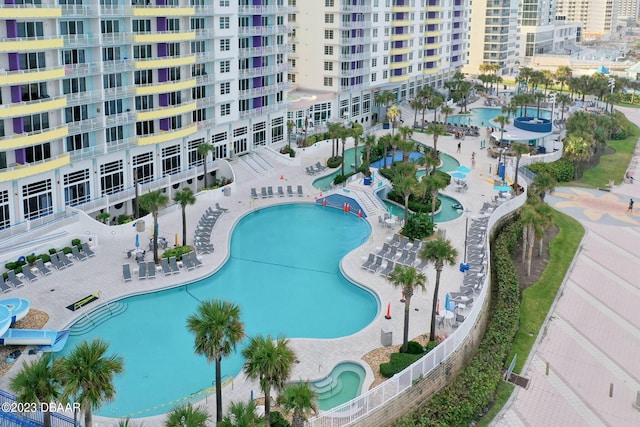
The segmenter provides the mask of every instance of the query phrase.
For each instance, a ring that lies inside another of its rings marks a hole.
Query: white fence
[[[428,375],[459,348],[478,321],[481,311],[490,288],[489,280],[491,273],[489,264],[485,280],[475,303],[460,326],[439,345],[432,351],[401,372],[374,388],[364,393],[352,400],[319,415],[308,422],[310,427],[340,427],[355,421],[381,407],[408,389],[417,381]],[[492,230],[500,218],[522,206],[526,200],[526,190],[525,193],[498,206],[491,215],[488,225],[486,230]],[[486,237],[485,248],[489,252],[488,232]]]

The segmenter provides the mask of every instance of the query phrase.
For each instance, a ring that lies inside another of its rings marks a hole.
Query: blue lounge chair
[[[24,265],[22,269],[22,274],[31,282],[37,281],[37,277],[30,269],[28,265]]]
[[[291,185],[288,185],[287,188],[287,192],[288,196],[292,196],[294,195],[293,190]]]
[[[132,279],[132,277],[129,264],[123,264],[122,267],[123,281],[126,282],[131,281]]]
[[[165,276],[171,275],[172,273],[171,267],[170,267],[168,262],[168,258],[162,258],[161,263],[163,274]]]
[[[72,246],[72,253],[74,257],[80,261],[84,261],[84,260],[88,259],[88,255],[85,254],[80,252],[77,247],[76,245]]]
[[[368,259],[362,264],[362,268],[366,270],[367,269],[375,262],[375,255],[371,253],[370,252]]]
[[[171,268],[172,272],[172,274],[179,274],[180,272],[180,270],[177,264],[177,262],[176,257],[170,257],[169,260],[169,264]]]
[[[24,286],[22,281],[19,280],[13,270],[8,270],[7,273],[8,277],[7,279],[13,287],[18,288]]]
[[[147,278],[147,266],[146,262],[140,262],[138,265],[138,278],[139,280],[143,280]]]
[[[298,185],[297,188],[297,193],[299,197],[302,197],[303,195],[303,189],[301,185]]]
[[[201,267],[203,264],[197,257],[196,253],[192,251],[188,254],[194,266],[197,268]]]
[[[86,243],[82,243],[82,248],[84,252],[90,258],[95,256],[95,252],[94,251],[90,249],[89,245],[85,242]]]
[[[45,265],[42,259],[41,258],[37,258],[39,259],[36,259],[36,266],[38,270],[43,276],[47,276],[51,274],[51,270],[47,267]]]
[[[147,262],[147,277],[150,279],[155,279],[156,275],[156,266],[154,261],[151,261]]]
[[[195,267],[191,261],[191,260],[187,255],[183,255],[182,260],[183,264],[187,270],[188,271],[195,269]]]

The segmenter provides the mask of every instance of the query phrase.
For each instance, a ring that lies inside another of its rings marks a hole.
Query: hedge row
[[[551,176],[558,183],[574,181],[575,171],[574,164],[564,159],[561,159],[554,162],[547,163],[539,162],[527,166],[529,169],[537,174],[541,173],[545,173]]]
[[[468,366],[447,386],[434,395],[429,401],[401,419],[396,425],[402,427],[434,426],[439,427],[466,426],[484,413],[492,401],[497,387],[501,380],[502,368],[518,326],[519,306],[519,285],[517,271],[511,260],[511,254],[516,245],[523,226],[518,222],[512,222],[503,228],[493,247],[493,270],[496,275],[492,291],[492,300],[489,323],[476,354]]]

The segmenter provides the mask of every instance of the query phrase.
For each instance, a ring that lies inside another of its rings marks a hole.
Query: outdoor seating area
[[[210,241],[212,231],[215,224],[219,217],[229,210],[223,208],[218,204],[216,204],[216,209],[209,207],[202,216],[197,225],[194,235],[194,245],[197,251],[203,253],[211,254],[214,250],[214,246]]]
[[[304,196],[302,186],[300,185],[297,186],[297,190],[295,193],[292,186],[290,185],[287,186],[286,195],[283,186],[277,186],[277,190],[275,192],[273,186],[261,187],[259,196],[256,188],[251,188],[250,193],[251,199],[266,198],[272,198],[276,196],[281,197],[285,197],[285,195],[292,197],[296,195],[300,197]]]
[[[323,166],[320,162],[318,162],[314,165],[306,167],[305,172],[308,175],[315,175],[322,172],[327,169],[327,166]]]
[[[362,265],[362,268],[373,273],[378,273],[384,277],[388,277],[390,273],[394,270],[396,265],[405,266],[414,266],[421,271],[427,266],[428,262],[424,261],[418,262],[418,255],[422,245],[422,241],[416,239],[412,242],[407,238],[396,233],[392,236],[390,241],[383,244],[382,248],[378,248],[377,253],[370,253],[368,257]],[[384,261],[386,263],[383,268]]]

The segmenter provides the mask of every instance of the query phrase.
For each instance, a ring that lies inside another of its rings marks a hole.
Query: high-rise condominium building
[[[518,30],[518,19],[520,11],[520,0],[474,0],[471,5],[471,28],[469,34],[470,39],[469,60],[463,71],[472,75],[480,73],[480,64],[497,64],[499,68],[498,75],[511,74],[517,70],[518,50],[521,42]]]
[[[619,4],[617,16],[618,20],[637,20],[640,16],[640,1],[636,0],[619,0]]]
[[[204,161],[196,151],[203,141],[214,145],[208,159],[225,157],[285,139],[288,35],[287,16],[292,10],[281,0],[65,0],[4,0],[0,16],[0,230],[29,221],[42,221],[65,212],[68,205],[90,212],[108,211],[112,217],[131,212],[135,181],[143,190],[167,189],[167,195],[186,186],[193,188],[202,177]],[[214,163],[207,170],[217,173]]]
[[[570,22],[572,21],[582,23],[583,29],[583,38],[586,40],[597,38],[615,31],[617,23],[618,6],[619,0],[558,0],[556,8],[558,18]]]
[[[428,85],[438,89],[466,62],[468,21],[467,0],[290,0],[290,4],[295,6],[295,13],[289,18],[292,26],[289,81],[297,88],[291,96],[301,100],[290,105],[289,117],[299,128],[308,125],[320,125],[331,120],[345,120],[361,123],[366,127],[381,118],[376,117],[378,109],[374,108],[374,98],[377,91],[386,90],[394,92],[398,101],[414,98],[419,89]]]
[[[521,0],[520,27],[519,26],[520,40],[519,54],[521,65],[530,66],[530,57],[548,53],[568,53],[581,39],[581,24],[574,22],[568,22],[556,19],[556,8],[554,0]]]
[[[375,90],[394,90],[399,101],[414,96],[417,89],[427,84],[438,86],[466,61],[467,0],[287,0],[30,0],[3,0],[0,14],[0,236],[66,214],[71,206],[93,215],[107,211],[111,218],[133,213],[135,191],[165,190],[170,199],[181,188],[201,189],[205,162],[197,150],[205,142],[214,148],[207,154],[207,172],[219,178],[229,173],[218,159],[248,152],[260,146],[282,142],[287,137],[288,90],[292,84],[321,93],[329,100],[302,110],[291,110],[294,120],[311,114],[318,122],[348,118],[371,125]]]

